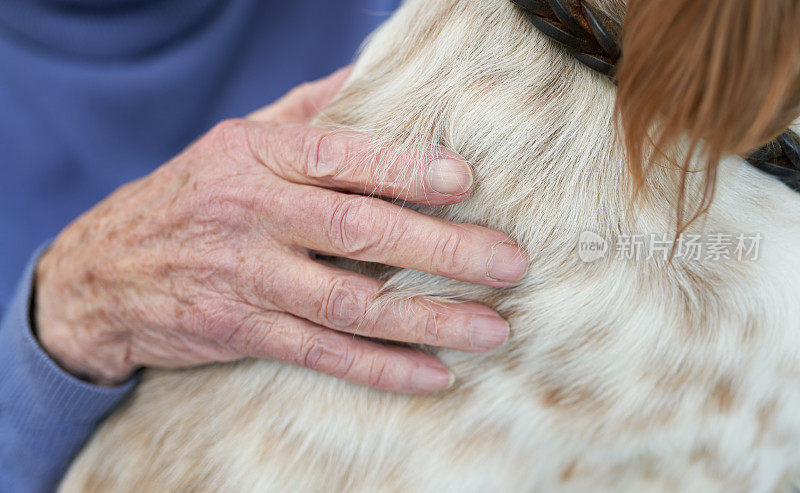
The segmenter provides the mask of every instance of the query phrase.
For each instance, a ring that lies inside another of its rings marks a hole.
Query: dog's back
[[[665,167],[652,172],[639,200],[632,206],[633,187],[613,123],[615,88],[609,81],[583,67],[533,29],[508,0],[411,0],[370,40],[342,94],[323,113],[318,124],[337,130],[354,129],[423,149],[442,144],[461,154],[474,165],[477,185],[470,200],[448,208],[420,207],[429,214],[505,230],[528,251],[532,262],[526,278],[515,287],[500,290],[469,285],[413,271],[378,269],[388,285],[384,297],[434,296],[488,303],[509,319],[514,333],[506,346],[488,355],[438,352],[458,377],[454,389],[433,397],[390,395],[275,362],[251,361],[181,372],[149,371],[129,402],[113,415],[84,450],[62,485],[64,491],[497,491],[568,490],[767,491],[788,481],[800,451],[800,256],[793,250],[800,242],[800,196],[733,157],[720,166],[716,196],[709,212],[686,233],[719,233],[732,242],[729,255],[663,256],[649,236],[673,233],[678,174]],[[759,249],[735,252],[742,240]],[[711,234],[701,239],[704,245],[720,239]],[[637,260],[627,245],[643,249]],[[374,273],[376,266],[353,266]]]

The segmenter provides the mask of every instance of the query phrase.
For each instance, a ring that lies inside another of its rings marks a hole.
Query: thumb
[[[306,123],[312,118],[337,94],[348,78],[352,71],[352,66],[347,66],[324,78],[297,86],[277,101],[270,105],[248,115],[246,119],[277,123]]]

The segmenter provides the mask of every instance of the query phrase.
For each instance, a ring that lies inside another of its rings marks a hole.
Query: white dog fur
[[[424,295],[484,302],[509,318],[513,333],[507,345],[488,355],[438,351],[458,378],[453,390],[431,397],[391,395],[271,361],[250,361],[179,372],[149,371],[131,399],[105,423],[77,460],[62,485],[62,491],[448,491],[467,492],[556,491],[770,491],[790,485],[800,453],[800,196],[735,156],[721,163],[715,199],[709,211],[688,232],[762,234],[758,260],[664,259],[618,260],[612,254],[593,263],[581,263],[576,250],[580,232],[590,230],[614,242],[625,233],[674,233],[678,171],[667,165],[655,169],[637,200],[614,122],[615,86],[583,66],[533,28],[508,0],[410,0],[369,40],[344,91],[323,112],[318,123],[332,129],[352,129],[376,135],[376,146],[389,141],[428,150],[439,143],[463,155],[475,167],[476,191],[465,203],[446,207],[419,207],[429,214],[507,231],[530,255],[530,269],[522,283],[507,289],[483,288],[412,271],[354,265],[388,280],[383,300]],[[619,0],[596,1],[597,6],[619,17],[623,6]],[[696,203],[698,187],[690,181],[689,203]]]

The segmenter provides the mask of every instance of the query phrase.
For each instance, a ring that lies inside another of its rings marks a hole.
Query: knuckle
[[[314,178],[332,178],[338,175],[339,171],[337,164],[337,154],[341,154],[340,159],[347,163],[347,149],[338,149],[333,135],[329,133],[311,132],[306,131],[301,133],[300,137],[301,141],[300,148],[304,150],[304,156],[302,161],[304,164],[304,172],[307,177]]]
[[[187,273],[184,279],[188,278],[194,284],[214,293],[225,294],[229,291],[231,282],[237,280],[236,276],[240,268],[240,263],[237,253],[226,245],[202,244],[196,244],[193,249],[181,253],[181,263],[186,269]]]
[[[205,228],[210,227],[211,234],[219,229],[228,233],[245,222],[249,224],[258,212],[266,209],[272,199],[268,187],[256,187],[241,175],[235,174],[210,175],[199,181],[195,190],[185,194],[185,201],[184,211],[187,221]]]
[[[259,210],[260,203],[257,195],[246,188],[225,182],[208,185],[204,192],[203,196],[198,199],[191,210],[194,222],[207,229],[207,233],[223,232],[230,233],[243,222],[250,219],[254,211]]]
[[[436,343],[441,342],[440,325],[441,327],[442,317],[435,309],[427,309],[426,312],[424,322],[422,326],[421,336],[423,341],[430,343]]]
[[[364,155],[360,166],[367,169],[371,182],[375,183],[377,188],[372,192],[381,193],[385,188],[408,189],[415,186],[421,178],[416,163],[424,160],[416,157],[411,157],[398,149],[390,147],[381,147]]]
[[[350,373],[353,364],[353,360],[350,355],[346,342],[339,338],[331,337],[323,335],[317,335],[306,339],[301,347],[300,360],[300,364],[304,367],[318,371],[322,371],[338,378],[342,378]]]
[[[199,300],[196,309],[191,313],[186,313],[184,317],[185,323],[191,324],[193,334],[220,347],[245,356],[257,356],[263,354],[268,340],[271,336],[275,321],[270,317],[248,310],[244,310],[241,304],[222,299]]]
[[[242,144],[247,124],[244,119],[227,119],[216,124],[207,134],[205,140],[207,144],[219,150],[226,151],[239,148]]]
[[[390,378],[389,363],[386,361],[377,359],[372,361],[369,369],[368,378],[367,376],[369,386],[379,388],[383,388],[388,387]]]
[[[260,261],[243,261],[238,257],[233,259],[235,263],[230,264],[232,275],[227,276],[229,289],[236,298],[257,306],[263,305],[270,300],[275,299],[276,294],[284,290],[286,286],[280,286],[278,273],[282,267],[278,261],[271,259]]]
[[[368,201],[362,197],[350,196],[343,196],[334,206],[330,218],[330,223],[327,229],[330,243],[337,253],[348,255],[357,255],[376,246],[380,243],[380,235],[375,234],[377,223],[375,216],[370,210]]]
[[[327,288],[320,311],[320,318],[327,327],[335,329],[345,329],[354,327],[362,317],[366,310],[366,301],[360,291],[349,281],[345,279],[337,279]]]
[[[400,215],[395,215],[393,219],[379,224],[378,220],[373,221],[377,227],[373,228],[374,233],[373,244],[372,246],[383,252],[393,252],[401,250],[409,232],[410,226],[407,222],[401,219]]]
[[[231,345],[232,340],[236,335],[240,339],[237,348],[239,352],[245,355],[251,355],[255,356],[263,354],[273,331],[274,322],[262,316],[255,314],[248,314],[238,323],[236,329],[226,341],[220,341],[227,345]]]
[[[432,262],[431,270],[444,273],[453,276],[463,273],[467,269],[466,261],[462,254],[462,250],[464,239],[460,233],[456,232],[449,232],[435,241],[431,258]]]

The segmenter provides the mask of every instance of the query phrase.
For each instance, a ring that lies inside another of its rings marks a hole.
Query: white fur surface
[[[473,286],[417,272],[386,269],[376,273],[387,279],[386,297],[437,296],[486,302],[509,318],[514,333],[507,345],[488,356],[439,351],[458,379],[450,392],[431,397],[389,395],[274,362],[251,361],[180,372],[148,372],[132,399],[103,426],[72,467],[62,491],[474,491],[771,491],[788,485],[800,458],[800,196],[737,158],[727,158],[720,168],[716,197],[709,212],[689,232],[761,233],[761,254],[757,261],[617,261],[612,256],[591,264],[581,263],[576,253],[578,234],[588,229],[610,239],[626,233],[673,233],[678,172],[666,165],[652,173],[641,199],[634,202],[631,181],[613,123],[614,85],[580,65],[540,34],[505,0],[410,0],[369,40],[342,95],[326,109],[319,123],[334,129],[353,129],[374,134],[378,144],[393,141],[424,149],[441,144],[465,156],[476,168],[475,194],[461,205],[417,208],[454,221],[474,223],[506,231],[529,253],[532,262],[526,278],[515,287],[500,290]],[[374,273],[375,266],[347,265]]]

